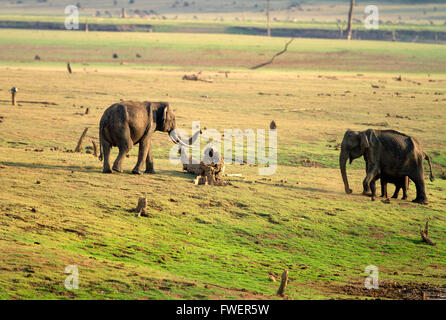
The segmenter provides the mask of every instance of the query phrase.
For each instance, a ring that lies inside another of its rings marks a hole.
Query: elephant
[[[167,132],[172,141],[177,144],[183,144],[187,146],[175,132],[176,126],[175,116],[169,103],[165,102],[152,102],[146,101],[142,102],[128,101],[125,101],[113,104],[105,110],[101,118],[99,127],[100,155],[99,159],[103,161],[103,173],[112,173],[110,166],[110,151],[113,146],[119,147],[119,153],[113,165],[112,169],[117,172],[122,172],[122,166],[124,158],[134,145],[139,144],[138,160],[132,171],[133,174],[141,174],[145,162],[146,168],[145,173],[155,173],[152,155],[151,139],[155,131]]]
[[[347,130],[342,141],[339,161],[341,173],[346,193],[349,195],[352,191],[349,186],[346,170],[346,163],[348,158],[351,164],[354,159],[363,156],[366,163],[366,169],[367,175],[363,182],[363,195],[370,195],[370,184],[375,181],[381,175],[397,178],[401,178],[407,176],[415,183],[417,194],[413,202],[424,204],[428,203],[425,187],[423,160],[427,159],[430,169],[430,180],[434,181],[430,158],[423,150],[418,140],[407,135],[394,130],[379,130],[370,129],[363,131],[357,131]]]
[[[400,177],[395,178],[395,177],[388,176],[381,174],[380,181],[381,179],[381,197],[388,198],[387,189],[387,183],[393,183],[395,186],[395,190],[393,196],[392,194],[392,198],[397,199],[399,194],[399,192],[402,188],[403,194],[402,200],[407,200],[407,191],[409,188],[409,178],[408,176]]]
[[[403,195],[402,200],[407,199],[407,193],[409,182],[408,176],[400,177],[389,176],[384,174],[380,174],[379,176],[375,177],[370,184],[371,194],[372,200],[375,200],[376,196],[376,188],[375,184],[378,179],[382,180],[381,181],[381,197],[388,198],[387,189],[387,183],[391,183],[395,185],[395,191],[392,197],[393,198],[397,199],[400,190],[403,189]]]

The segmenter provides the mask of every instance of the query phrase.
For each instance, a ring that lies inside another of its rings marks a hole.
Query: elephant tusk
[[[173,129],[169,134],[170,139],[176,144],[179,144],[185,147],[190,147],[190,145],[183,142],[178,136],[175,131],[175,129]]]

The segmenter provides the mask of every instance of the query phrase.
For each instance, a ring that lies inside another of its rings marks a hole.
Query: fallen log
[[[197,75],[193,74],[191,75],[184,75],[182,79],[183,80],[197,81],[201,81],[211,83],[214,81],[210,79],[208,79],[210,80],[201,78]]]

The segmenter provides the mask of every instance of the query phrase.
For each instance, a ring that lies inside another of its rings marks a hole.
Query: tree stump
[[[16,95],[18,91],[19,90],[15,87],[13,87],[12,89],[11,87],[12,101],[12,105],[15,106],[16,106]]]
[[[140,197],[138,200],[138,204],[136,210],[138,212],[137,216],[140,217],[147,217],[149,216],[147,212],[147,198],[145,197]]]
[[[213,149],[209,148],[205,150],[205,159],[199,163],[193,163],[192,158],[187,156],[185,149],[181,146],[179,150],[181,157],[183,165],[183,170],[188,172],[197,176],[193,181],[195,185],[211,185],[222,186],[227,184],[222,178],[224,173],[225,167],[223,159],[219,153]]]
[[[430,245],[434,246],[438,245],[432,241],[432,240],[428,238],[429,226],[428,227],[429,220],[427,220],[425,225],[425,229],[423,231],[421,225],[420,227],[420,234],[422,238],[422,241],[425,242]]]
[[[281,277],[281,283],[279,288],[277,294],[281,296],[284,296],[284,293],[287,285],[288,279],[288,271],[285,269]]]
[[[270,129],[274,130],[275,129],[277,128],[276,124],[274,120],[272,120],[270,124]]]

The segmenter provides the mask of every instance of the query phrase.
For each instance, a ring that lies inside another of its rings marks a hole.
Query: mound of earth
[[[363,283],[338,287],[334,290],[338,293],[350,296],[357,296],[379,299],[408,300],[423,300],[446,299],[446,287],[440,287],[428,284],[424,284],[410,283],[402,284],[395,282],[387,282],[381,283],[380,281],[378,289],[369,289],[365,288]]]

